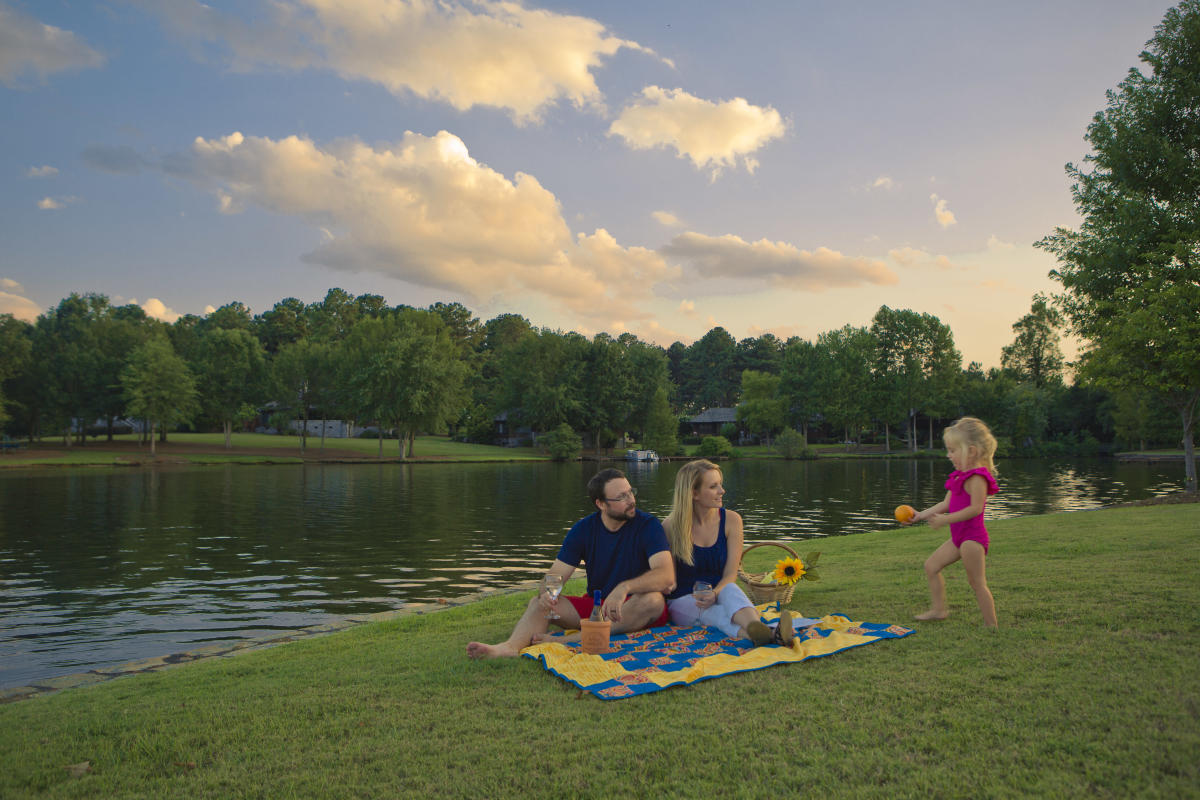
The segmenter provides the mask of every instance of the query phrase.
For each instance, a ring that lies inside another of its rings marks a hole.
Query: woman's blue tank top
[[[717,539],[711,547],[693,546],[694,565],[688,565],[676,560],[675,564],[676,576],[676,589],[669,595],[672,599],[692,593],[693,584],[700,579],[716,586],[723,577],[728,556],[728,550],[725,532],[726,510],[722,507],[719,511],[719,526]]]

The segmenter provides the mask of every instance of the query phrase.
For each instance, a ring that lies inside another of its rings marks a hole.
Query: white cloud
[[[702,277],[735,279],[740,282],[761,281],[771,285],[818,291],[828,288],[856,286],[865,284],[890,285],[898,282],[897,276],[883,261],[851,257],[825,247],[819,247],[814,251],[803,250],[785,242],[773,242],[763,239],[752,243],[730,234],[718,237],[690,232],[675,237],[662,251],[669,259],[687,264]]]
[[[945,255],[939,255],[935,256],[927,251],[909,246],[888,250],[889,257],[898,264],[907,268],[936,268],[942,270],[955,269],[959,267]]]
[[[518,172],[512,180],[473,159],[461,139],[443,131],[432,137],[409,132],[398,142],[373,147],[356,140],[342,140],[323,147],[298,136],[278,140],[234,134],[218,139],[197,138],[189,155],[170,159],[175,172],[213,190],[225,213],[252,206],[305,220],[321,233],[321,244],[302,260],[342,270],[374,272],[427,287],[458,292],[478,303],[499,297],[521,298],[536,292],[590,318],[605,312],[605,303],[620,302],[628,306],[649,294],[652,284],[677,274],[656,251],[622,247],[605,229],[573,237],[561,215],[558,199],[530,175]],[[639,316],[632,306],[625,316]]]
[[[886,175],[881,175],[871,184],[870,188],[875,189],[889,190],[894,189],[896,185],[893,179]]]
[[[994,235],[990,235],[986,243],[987,250],[997,252],[1003,252],[1015,249],[1016,245],[1012,243],[1003,242]]]
[[[269,6],[272,18],[258,25],[223,13],[195,0],[173,0],[161,9],[169,24],[186,35],[229,46],[237,70],[259,66],[328,69],[349,80],[365,80],[382,85],[397,96],[409,93],[466,110],[478,105],[506,108],[517,123],[536,121],[547,105],[564,99],[578,107],[601,104],[603,98],[592,72],[621,48],[647,51],[639,44],[609,35],[604,25],[594,19],[523,7],[517,2],[405,0],[359,0],[353,3],[330,0],[277,0]]]
[[[10,88],[19,88],[28,76],[35,76],[39,82],[52,74],[69,70],[93,68],[103,65],[105,58],[73,33],[42,23],[36,19],[20,12],[4,3],[0,3],[0,83]]]
[[[680,156],[689,158],[698,169],[711,168],[714,178],[724,167],[735,167],[739,158],[750,173],[757,167],[757,161],[750,155],[786,132],[786,126],[778,111],[770,107],[754,106],[742,98],[716,103],[693,96],[681,89],[665,90],[655,85],[643,89],[640,98],[624,108],[608,130],[609,135],[620,136],[633,149],[650,149],[662,146],[674,148]]]
[[[74,196],[66,196],[57,198],[46,196],[36,203],[38,208],[44,210],[56,210],[64,208],[67,205],[78,201],[79,198]]]
[[[910,267],[926,261],[930,258],[930,254],[926,251],[908,246],[889,250],[888,255],[899,264],[906,267]]]
[[[947,228],[957,223],[954,213],[947,209],[947,200],[939,198],[938,194],[935,193],[930,196],[931,201],[935,203],[935,207],[934,211],[936,220],[941,227]]]
[[[652,212],[652,217],[659,223],[664,226],[671,227],[676,227],[683,224],[676,215],[670,212],[660,210]]]
[[[0,314],[10,314],[16,318],[33,323],[42,311],[38,305],[24,296],[24,291],[20,283],[8,278],[0,278]]]
[[[678,310],[686,316],[693,317],[696,315],[696,306],[694,301],[686,300],[681,300]]]
[[[209,305],[204,306],[204,315],[208,316],[207,315],[211,314],[217,310],[215,306]]]
[[[140,306],[148,316],[162,321],[168,323],[173,323],[179,319],[181,315],[165,305],[162,301],[156,298],[149,298],[145,303],[141,303]],[[136,299],[132,301],[136,303]]]
[[[26,176],[31,178],[50,177],[57,175],[59,171],[56,167],[45,165],[40,167],[30,167],[27,171]]]

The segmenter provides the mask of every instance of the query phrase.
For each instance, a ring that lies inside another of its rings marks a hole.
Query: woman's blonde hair
[[[993,459],[997,446],[997,441],[986,424],[977,418],[971,417],[963,417],[944,430],[943,439],[948,442],[952,441],[966,448],[975,447],[977,451],[979,464],[988,469],[990,473],[994,475],[998,474]]]
[[[664,525],[671,551],[676,560],[689,565],[694,564],[692,535],[694,493],[701,487],[705,475],[712,470],[721,471],[715,463],[704,459],[687,462],[677,473],[674,488],[673,505]]]

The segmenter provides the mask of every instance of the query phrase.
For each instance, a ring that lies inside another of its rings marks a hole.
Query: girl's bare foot
[[[920,621],[940,621],[948,618],[948,612],[940,612],[932,610],[914,616],[914,619]]]

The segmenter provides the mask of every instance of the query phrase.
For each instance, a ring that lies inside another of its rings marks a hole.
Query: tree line
[[[692,415],[711,407],[737,407],[743,430],[766,441],[785,429],[796,429],[814,440],[873,440],[906,447],[937,446],[941,423],[966,413],[985,417],[1017,452],[1088,448],[1117,439],[1132,445],[1170,441],[1170,424],[1150,397],[1064,381],[1065,366],[1059,343],[1060,316],[1043,296],[1014,327],[1015,339],[1002,351],[1002,367],[985,371],[976,362],[963,367],[950,328],[930,314],[881,307],[868,327],[847,326],[807,339],[781,340],[771,334],[738,340],[718,326],[689,346],[678,342],[665,349],[628,334],[586,336],[533,326],[526,318],[508,313],[483,322],[459,303],[436,303],[424,309],[387,305],[379,295],[354,295],[332,288],[322,301],[309,304],[287,297],[257,316],[237,301],[201,317],[188,314],[170,325],[149,317],[136,305],[114,306],[101,294],[72,294],[30,324],[6,315],[0,318],[0,363],[4,363],[0,407],[8,434],[32,438],[56,435],[83,445],[89,432],[111,437],[115,421],[133,416],[161,434],[178,425],[230,434],[267,416],[281,430],[293,420],[340,419],[373,426],[398,438],[401,455],[410,453],[417,432],[446,433],[481,443],[495,440],[496,418],[543,434],[565,425],[593,448],[612,447],[628,434],[659,452],[674,453]]]

